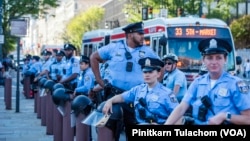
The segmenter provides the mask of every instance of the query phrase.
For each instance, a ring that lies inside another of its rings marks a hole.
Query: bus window
[[[106,45],[110,43],[110,35],[106,35],[104,38],[104,45]],[[102,44],[102,46],[103,46],[103,45]]]
[[[144,39],[144,43],[146,46],[150,46],[150,37],[145,37]]]
[[[152,47],[154,52],[158,53],[157,48],[157,40],[155,40],[155,37],[152,42]]]
[[[182,70],[189,71],[187,70],[196,72],[198,71],[201,64],[201,57],[200,53],[198,49],[198,42],[201,40],[187,39],[181,39],[183,40],[175,39],[169,39],[169,43],[168,41],[169,46],[169,50],[170,52],[175,54],[178,56],[179,60],[178,68]]]
[[[99,45],[97,49],[102,47],[103,46],[105,45],[103,43],[99,43]]]
[[[86,56],[88,51],[88,45],[86,44],[85,43],[82,54]]]
[[[87,56],[91,56],[90,55],[92,52],[93,44],[90,44],[88,50]]]

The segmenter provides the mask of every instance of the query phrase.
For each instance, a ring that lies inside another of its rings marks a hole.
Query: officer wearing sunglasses
[[[163,78],[163,85],[172,90],[175,94],[179,102],[182,98],[183,97],[187,90],[187,82],[185,74],[180,70],[177,67],[178,58],[175,54],[171,53],[164,55],[162,61],[163,59],[164,65],[165,63],[164,70],[165,70]]]
[[[126,91],[107,100],[103,108],[103,113],[106,114],[112,113],[112,104],[117,103],[133,103],[135,112],[136,124],[163,124],[173,110],[178,104],[178,102],[173,92],[169,89],[163,86],[158,80],[161,75],[161,68],[165,65],[161,60],[147,57],[139,60],[139,64],[140,64],[143,72],[143,76],[145,83],[136,86],[127,91]]]

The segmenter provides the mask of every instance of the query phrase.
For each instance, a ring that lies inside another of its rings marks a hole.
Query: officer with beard
[[[125,31],[126,41],[120,41],[115,43],[111,43],[98,49],[96,52],[92,53],[91,58],[90,56],[92,69],[96,79],[96,81],[100,86],[104,88],[104,97],[106,100],[117,94],[120,94],[125,91],[128,90],[137,85],[144,83],[141,67],[138,62],[139,59],[147,57],[159,58],[151,48],[147,46],[143,45],[144,39],[144,35],[143,22],[139,22],[130,24],[123,28],[124,33]],[[135,119],[134,112],[133,103],[124,103],[122,106],[123,110],[125,129],[126,131],[126,126],[133,124],[137,121]],[[104,81],[100,74],[99,63],[103,62],[108,60],[109,68],[109,77]]]
[[[64,45],[65,57],[65,65],[63,67],[63,72],[62,79],[58,82],[64,85],[65,87],[66,88],[71,90],[74,91],[75,87],[76,89],[77,81],[77,76],[78,76],[80,72],[79,59],[74,56],[74,50],[76,50],[76,47],[73,45],[68,43]]]

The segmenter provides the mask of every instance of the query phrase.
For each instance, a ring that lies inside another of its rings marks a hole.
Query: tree
[[[80,13],[71,19],[67,25],[66,24],[66,29],[62,38],[63,38],[65,42],[69,42],[75,45],[76,46],[78,51],[80,51],[81,46],[82,42],[82,37],[85,32],[90,31],[96,29],[98,29],[98,23],[102,20],[104,13],[104,9],[100,7],[93,6],[86,11]]]
[[[1,0],[3,1],[2,6],[2,21],[3,35],[5,36],[4,43],[2,46],[2,49],[4,50],[0,50],[0,54],[1,53],[4,55],[2,56],[6,56],[9,52],[14,50],[16,45],[16,37],[11,36],[10,33],[10,23],[11,19],[16,19],[29,15],[35,18],[39,17],[37,16],[42,16],[46,14],[46,12],[49,8],[53,8],[58,6],[58,4],[59,0]]]
[[[232,20],[233,16],[231,13],[231,9],[234,8],[236,8],[236,5],[237,3],[243,1],[241,0],[219,0],[218,2],[217,0],[217,4],[216,6],[212,11],[210,7],[207,8],[210,10],[207,16],[205,17],[211,18],[209,17],[215,18],[219,18],[225,21],[229,24],[231,18]],[[210,6],[211,2],[209,5]]]
[[[230,25],[230,27],[232,34],[234,38],[234,42],[237,48],[237,49],[242,48],[250,48],[250,15],[246,15],[242,17],[233,21]]]

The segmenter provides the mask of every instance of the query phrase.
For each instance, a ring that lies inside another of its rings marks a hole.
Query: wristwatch
[[[231,114],[232,113],[228,112],[226,114],[226,121],[229,121],[230,123],[231,118]]]

